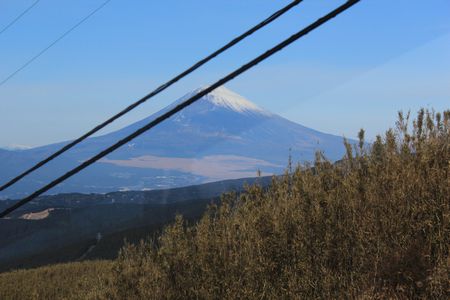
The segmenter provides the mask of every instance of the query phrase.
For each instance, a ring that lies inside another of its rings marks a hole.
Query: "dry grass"
[[[96,299],[102,291],[102,287],[110,274],[112,261],[87,261],[78,263],[62,264],[27,270],[21,270],[0,274],[0,299],[15,299],[19,300],[32,299]]]

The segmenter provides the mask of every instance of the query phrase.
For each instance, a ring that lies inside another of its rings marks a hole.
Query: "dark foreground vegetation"
[[[115,259],[123,246],[125,237],[129,242],[136,243],[150,235],[158,235],[166,225],[172,223],[177,214],[182,214],[186,220],[198,221],[204,213],[208,205],[219,200],[221,195],[227,191],[243,192],[245,183],[251,184],[256,183],[266,186],[270,185],[271,177],[258,177],[223,181],[192,186],[162,190],[117,192],[105,194],[61,194],[41,197],[16,211],[6,219],[0,219],[0,273],[16,269],[31,268],[53,264],[89,260]],[[0,209],[8,207],[16,201],[10,200],[0,201]],[[30,215],[43,214],[41,219],[30,219]]]
[[[273,180],[271,187],[249,186],[246,193],[224,195],[220,206],[211,205],[202,218],[194,225],[188,225],[180,215],[174,223],[166,228],[159,238],[124,247],[115,261],[62,265],[34,270],[0,274],[0,299],[46,298],[153,299],[363,299],[383,298],[402,299],[448,299],[450,295],[450,110],[441,114],[421,111],[409,130],[408,118],[400,114],[396,130],[390,130],[368,147],[364,142],[364,133],[360,132],[360,144],[354,148],[347,143],[347,157],[334,165],[319,155],[312,166],[300,166]]]

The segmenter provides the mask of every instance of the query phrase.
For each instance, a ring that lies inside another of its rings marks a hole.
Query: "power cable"
[[[18,73],[24,69],[34,61],[42,55],[51,48],[65,37],[82,24],[112,0],[107,0],[104,2],[85,17],[82,19],[77,23],[66,31],[60,36],[50,44],[39,52],[26,62],[20,67],[13,72],[0,82],[0,87],[10,80],[12,78]]]
[[[196,63],[178,75],[162,85],[150,93],[113,116],[73,141],[64,146],[29,169],[25,171],[0,187],[0,192],[14,184],[29,174],[33,172],[67,151],[105,127],[119,118],[137,107],[166,89],[178,81],[196,70],[217,56],[235,45],[241,41],[272,22],[303,1],[304,0],[295,0],[288,5],[276,12],[266,19],[231,41],[224,46]]]
[[[39,0],[37,0],[33,3],[26,9],[14,19],[2,29],[0,31],[0,35],[2,34],[13,25],[27,13],[36,5],[41,1]]]
[[[147,124],[103,151],[89,159],[60,177],[23,199],[14,204],[0,213],[0,218],[4,217],[15,210],[29,202],[81,171],[107,155],[149,130],[200,99],[217,88],[225,84],[258,64],[266,59],[322,25],[348,9],[362,0],[350,0],[308,26],[301,30],[282,42],[221,79],[205,89],[199,92]]]

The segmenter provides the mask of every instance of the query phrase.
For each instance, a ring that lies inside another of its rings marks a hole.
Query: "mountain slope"
[[[294,161],[308,161],[313,159],[315,151],[322,150],[332,160],[340,159],[344,152],[342,138],[319,132],[295,123],[261,108],[237,94],[222,87],[204,97],[197,102],[110,155],[103,160],[56,188],[53,192],[108,192],[118,190],[135,190],[176,187],[220,180],[255,176],[259,169],[263,175],[282,173],[290,153]],[[0,195],[4,197],[19,197],[42,185],[43,182],[55,177],[104,148],[134,131],[154,118],[192,95],[195,91],[180,99],[161,111],[147,118],[115,132],[102,136],[89,139],[71,151],[28,178],[15,187]],[[16,151],[0,155],[1,181],[5,181],[41,158],[55,151],[64,144],[60,143],[28,150]],[[9,160],[4,156],[9,154]]]

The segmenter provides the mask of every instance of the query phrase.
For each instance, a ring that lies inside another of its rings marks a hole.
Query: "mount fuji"
[[[92,166],[50,191],[56,193],[80,192],[85,193],[102,193],[120,190],[145,190],[177,187],[235,178],[255,177],[258,172],[263,175],[282,173],[286,166],[290,154],[294,162],[312,161],[317,150],[323,151],[330,160],[339,160],[344,154],[343,138],[314,130],[295,123],[261,108],[239,95],[222,86],[201,99]],[[156,117],[194,94],[198,89],[180,99],[159,112],[120,130],[102,136],[90,138],[4,192],[0,194],[0,198],[16,198],[24,196],[110,145],[134,131]],[[63,146],[66,142],[24,150],[0,150],[0,182],[5,182]]]

